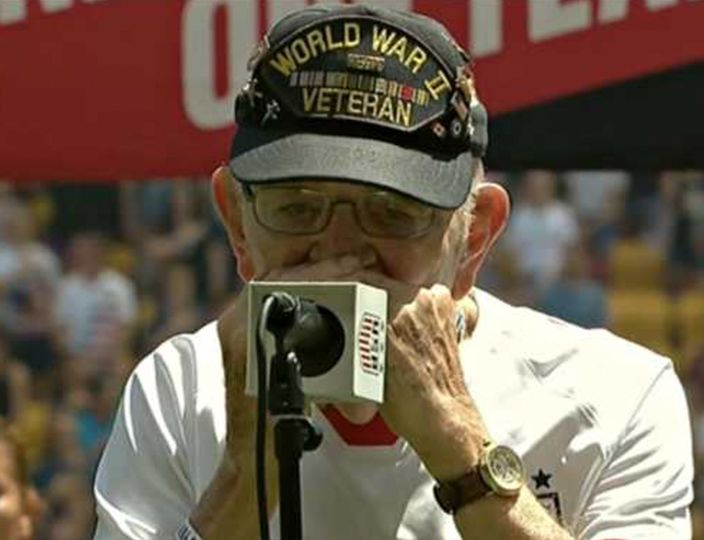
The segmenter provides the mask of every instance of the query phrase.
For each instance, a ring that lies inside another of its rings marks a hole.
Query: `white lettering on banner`
[[[0,2],[0,25],[7,25],[23,21],[27,16],[27,8],[26,1],[19,1],[15,2]]]
[[[628,4],[631,0],[613,0],[605,2],[599,2],[598,19],[603,24],[619,21],[626,17],[628,10]]]
[[[233,105],[235,97],[246,81],[248,76],[246,66],[247,60],[257,41],[257,0],[188,0],[183,10],[182,19],[182,78],[184,102],[184,108],[187,118],[199,129],[220,129],[231,125],[233,120]],[[213,21],[217,8],[225,8],[227,15],[227,51],[219,52],[228,56],[228,90],[218,97],[216,90],[215,55],[213,32],[214,26]]]
[[[34,0],[0,0],[0,26],[26,21],[28,16],[27,3]],[[107,1],[105,0],[76,0],[38,0],[41,11],[46,14],[51,14],[61,12],[71,8],[80,3],[91,4]]]
[[[502,24],[503,4],[502,0],[475,0],[470,3],[469,32],[470,50],[475,58],[487,56],[501,51],[503,42],[503,26]]]
[[[662,9],[665,9],[673,7],[680,1],[678,0],[645,0],[646,5],[650,11],[658,11]],[[603,4],[604,0],[602,0]]]
[[[599,22],[605,24],[622,20],[627,16],[631,0],[602,0],[599,2],[598,17]],[[645,0],[646,7],[651,11],[655,11],[675,6],[680,0]]]
[[[0,0],[0,25],[5,25],[23,21],[27,18],[27,4],[29,0]],[[74,0],[40,0],[39,4],[43,12],[48,13],[56,13],[71,8]]]
[[[529,37],[535,42],[587,29],[593,26],[589,0],[572,0],[568,2],[557,0],[526,0],[530,3],[527,24]],[[470,12],[468,32],[471,52],[475,59],[502,52],[503,47],[503,10],[506,0],[465,0],[469,3]],[[626,19],[630,8],[635,0],[593,0],[597,5],[597,24],[608,24]],[[643,3],[648,11],[654,12],[680,5],[685,1],[695,2],[704,0],[637,0]]]
[[[528,36],[532,42],[537,42],[586,29],[591,25],[591,8],[589,0],[574,0],[568,3],[561,3],[561,0],[528,0]]]

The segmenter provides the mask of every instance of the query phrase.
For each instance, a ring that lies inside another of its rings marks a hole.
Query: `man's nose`
[[[328,225],[321,233],[317,243],[322,256],[327,257],[356,252],[361,247],[367,244],[366,238],[355,217],[353,203],[342,202],[335,205]]]

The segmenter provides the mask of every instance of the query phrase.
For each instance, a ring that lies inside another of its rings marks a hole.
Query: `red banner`
[[[307,0],[0,0],[0,176],[18,179],[104,180],[204,174],[225,158],[232,129],[232,99],[246,78],[245,60],[270,22],[313,1]],[[704,0],[379,0],[374,3],[421,12],[441,20],[475,56],[479,91],[493,115],[704,59]]]

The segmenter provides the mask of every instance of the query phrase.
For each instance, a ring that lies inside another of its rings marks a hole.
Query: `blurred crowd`
[[[28,481],[39,495],[31,511],[39,540],[73,540],[90,537],[94,521],[91,482],[126,377],[138,359],[170,335],[195,329],[216,315],[241,286],[224,232],[210,203],[209,184],[205,179],[175,179],[100,185],[13,184],[0,182],[0,415],[10,422],[24,451]],[[704,252],[704,171],[634,174],[618,171],[529,172],[492,174],[492,180],[505,184],[512,196],[513,216],[480,277],[480,286],[512,302],[533,307],[585,327],[607,327],[671,357],[687,389],[690,402],[699,478],[695,515],[698,530],[704,530]]]
[[[43,540],[76,540],[90,537],[93,525],[92,475],[109,430],[124,381],[137,360],[166,337],[194,329],[216,314],[226,299],[240,287],[224,233],[210,208],[208,181],[173,180],[103,186],[69,186],[53,187],[0,184],[0,414],[11,421],[25,445],[31,481],[41,495],[42,505],[36,537]]]

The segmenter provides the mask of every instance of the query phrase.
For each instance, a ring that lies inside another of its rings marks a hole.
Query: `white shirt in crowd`
[[[576,211],[579,217],[593,220],[608,212],[611,204],[625,194],[630,184],[630,176],[626,171],[610,170],[575,170],[563,174],[567,185],[569,201]]]
[[[66,341],[71,354],[81,356],[93,356],[106,348],[114,345],[114,338],[124,327],[134,321],[137,311],[136,293],[133,285],[127,278],[112,270],[102,270],[97,276],[91,279],[77,273],[69,274],[60,281],[55,308],[56,321],[63,326]]]
[[[32,278],[41,278],[48,284],[53,286],[58,280],[61,274],[60,262],[54,253],[47,247],[39,243],[32,242],[17,246],[0,243],[0,284],[5,284]]]
[[[579,239],[579,230],[576,218],[572,210],[568,205],[556,200],[541,206],[522,204],[517,205],[511,216],[505,238],[508,248],[515,255],[518,268],[522,275],[528,278],[531,286],[535,286],[540,290],[545,290],[558,278],[564,266],[567,252]]]
[[[688,507],[692,499],[692,444],[685,395],[668,359],[603,330],[585,330],[526,308],[514,307],[478,290],[479,321],[472,336],[461,344],[461,359],[467,384],[493,439],[516,448],[526,462],[528,485],[545,508],[580,539],[601,540],[619,538],[686,539],[691,537]],[[226,431],[225,393],[221,351],[215,322],[194,333],[170,338],[139,364],[127,383],[112,433],[98,469],[95,485],[98,519],[95,540],[170,538],[181,522],[187,518],[213,477],[224,450]],[[346,443],[326,416],[317,411],[313,416],[325,435],[320,449],[303,457],[302,476],[304,538],[316,540],[402,539],[459,540],[452,518],[441,511],[432,495],[433,481],[409,445],[398,438],[393,444],[357,446]],[[280,538],[276,514],[271,521],[272,538]]]

